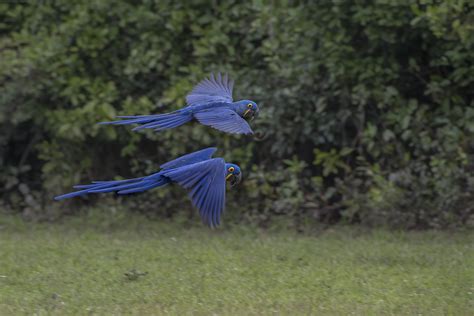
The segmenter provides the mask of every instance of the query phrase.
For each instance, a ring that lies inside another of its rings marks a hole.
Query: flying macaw
[[[258,115],[259,110],[257,104],[250,100],[243,100],[234,102],[232,98],[232,93],[234,82],[228,78],[227,73],[222,77],[220,73],[215,76],[211,74],[209,79],[205,79],[198,83],[190,93],[186,97],[187,106],[183,108],[170,113],[151,115],[123,116],[117,116],[120,120],[108,122],[102,122],[98,124],[124,125],[140,124],[132,130],[153,129],[156,131],[160,131],[180,126],[194,119],[203,124],[228,133],[243,134],[254,134],[246,119],[252,119]]]
[[[216,149],[211,147],[185,155],[164,164],[160,166],[161,170],[159,172],[143,177],[131,179],[114,181],[94,181],[90,184],[73,186],[80,191],[73,192],[58,196],[53,199],[60,200],[93,193],[101,193],[116,192],[119,194],[128,194],[141,192],[175,182],[189,190],[189,195],[194,206],[199,210],[202,221],[211,227],[214,227],[220,224],[220,218],[225,208],[225,198],[226,180],[233,187],[241,181],[242,173],[239,167],[235,164],[225,162],[223,158],[211,158]]]

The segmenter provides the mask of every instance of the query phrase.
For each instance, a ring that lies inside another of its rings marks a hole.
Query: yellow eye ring
[[[248,104],[247,105],[247,106],[249,109],[252,108],[253,105],[250,103]]]
[[[235,168],[233,167],[229,167],[228,170],[230,172],[234,172]]]

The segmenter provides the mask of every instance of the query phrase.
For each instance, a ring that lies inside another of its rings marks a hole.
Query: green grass
[[[416,315],[472,315],[474,311],[474,234],[466,232],[389,232],[381,230],[366,231],[352,228],[335,228],[310,235],[300,235],[289,232],[268,232],[237,227],[214,230],[181,224],[150,221],[138,216],[102,222],[86,217],[74,218],[55,224],[24,223],[17,218],[2,216],[0,220],[0,315],[23,314],[129,314],[144,315],[169,313],[173,314],[232,315],[291,314],[349,314],[364,315],[399,314]]]

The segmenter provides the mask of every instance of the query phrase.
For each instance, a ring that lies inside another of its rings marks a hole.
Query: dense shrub
[[[272,4],[263,2],[211,1],[73,1],[60,0],[37,3],[0,4],[0,193],[6,206],[36,216],[72,210],[74,204],[95,203],[96,197],[60,204],[51,204],[51,197],[78,182],[154,172],[159,164],[178,155],[211,145],[218,145],[220,155],[241,165],[246,179],[242,186],[228,195],[229,218],[266,223],[278,216],[288,216],[298,227],[314,220],[332,224],[342,219],[350,222],[411,228],[473,225],[474,83],[474,5],[467,1],[379,1],[369,4],[364,1],[278,1]],[[173,110],[184,104],[184,96],[196,82],[212,71],[229,71],[237,80],[235,98],[251,98],[259,103],[262,115],[254,123],[258,137],[231,136],[200,126],[187,126],[161,133],[131,133],[129,129],[98,126],[94,123],[122,114],[141,114]],[[135,209],[171,216],[179,208],[190,208],[180,189],[154,191],[134,199],[101,198],[102,203],[127,203]]]

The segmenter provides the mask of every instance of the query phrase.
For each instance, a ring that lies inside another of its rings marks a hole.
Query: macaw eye
[[[247,105],[247,106],[249,109],[252,108],[253,105],[250,103],[248,104]]]
[[[233,171],[234,173],[235,168],[234,167],[230,167],[229,166],[228,171],[232,173]]]

